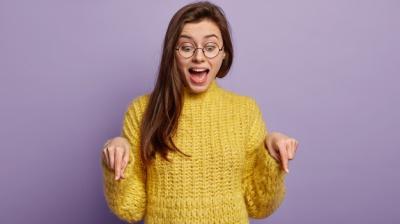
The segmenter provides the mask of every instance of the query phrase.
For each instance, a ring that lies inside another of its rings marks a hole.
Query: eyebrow
[[[193,39],[192,37],[188,35],[183,34],[178,37],[182,38],[186,38],[194,40]],[[210,35],[206,35],[204,38],[209,38],[214,37],[218,39],[219,39],[217,35],[213,34],[208,34]]]

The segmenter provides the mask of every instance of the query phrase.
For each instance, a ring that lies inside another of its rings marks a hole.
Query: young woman
[[[277,209],[283,200],[285,193],[284,178],[286,173],[278,161],[286,163],[283,167],[287,168],[287,160],[293,159],[297,145],[297,141],[279,133],[272,135],[268,134],[261,112],[257,104],[251,97],[241,96],[220,87],[216,80],[227,75],[233,61],[233,48],[227,20],[220,8],[210,2],[199,2],[184,6],[171,19],[165,36],[162,57],[156,84],[152,92],[138,97],[132,101],[125,113],[121,137],[110,140],[104,145],[102,162],[105,198],[112,212],[125,221],[134,222],[144,219],[146,223],[191,223],[248,223],[248,217],[259,218],[267,217]],[[267,147],[263,144],[266,138]]]

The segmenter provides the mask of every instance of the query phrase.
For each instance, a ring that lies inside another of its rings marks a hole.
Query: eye
[[[193,51],[194,47],[190,45],[182,45],[180,49],[184,52],[189,52]]]
[[[213,44],[208,44],[210,45],[206,45],[205,48],[206,51],[211,52],[217,49],[217,46]]]

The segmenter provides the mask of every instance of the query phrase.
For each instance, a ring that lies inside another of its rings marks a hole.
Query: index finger
[[[122,155],[123,157],[122,153],[123,153],[121,149],[119,148],[118,147],[115,151],[116,158],[115,159],[115,180],[116,180],[120,177],[122,161]]]
[[[283,167],[286,172],[289,173],[288,164],[288,157],[287,148],[286,150],[287,145],[286,144],[284,145],[279,145],[279,150],[280,154]]]

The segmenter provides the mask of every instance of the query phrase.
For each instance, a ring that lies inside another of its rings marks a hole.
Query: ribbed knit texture
[[[192,94],[185,89],[184,96],[184,106],[179,120],[177,132],[173,139],[178,148],[193,157],[186,157],[178,153],[169,153],[171,164],[156,153],[156,158],[147,171],[147,175],[140,169],[143,165],[139,155],[139,126],[149,98],[148,94],[140,96],[132,101],[125,113],[122,131],[122,136],[127,138],[131,146],[131,157],[125,171],[125,179],[114,180],[114,171],[109,170],[103,161],[104,194],[110,210],[121,219],[130,222],[144,219],[146,224],[198,224],[249,223],[248,217],[257,218],[265,218],[274,212],[284,199],[285,193],[284,179],[285,174],[278,161],[271,157],[265,147],[263,142],[267,133],[267,129],[260,110],[256,102],[250,97],[239,95],[221,88],[214,79],[207,91],[199,94]]]

